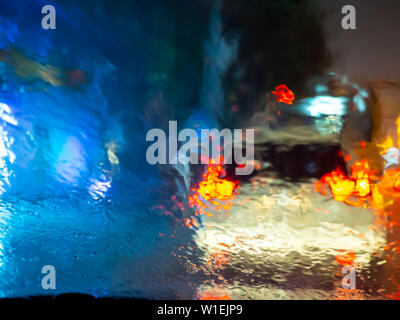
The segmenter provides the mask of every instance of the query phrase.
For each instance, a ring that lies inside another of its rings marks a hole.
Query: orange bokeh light
[[[290,104],[290,106],[293,102],[295,95],[294,97],[294,93],[285,85],[283,84],[278,86],[274,89],[276,90],[272,92],[277,97],[277,101],[281,103]]]
[[[351,174],[349,178],[339,169],[325,175],[321,179],[321,184],[328,184],[329,187],[333,195],[335,200],[340,201],[346,201],[351,196],[363,198],[371,194],[372,186],[371,188],[370,171],[368,161],[362,160],[354,163],[351,168]]]
[[[207,202],[217,206],[217,210],[219,208],[230,209],[232,203],[225,204],[220,202],[222,202],[234,199],[234,192],[237,187],[238,182],[228,180],[219,177],[225,175],[225,171],[221,163],[225,162],[224,159],[221,155],[219,162],[213,159],[210,159],[209,164],[206,171],[203,175],[203,179],[199,184],[197,188],[193,188],[191,189],[194,193],[188,197],[189,202],[189,206],[197,208],[196,215],[205,214],[212,217],[212,214],[205,211],[207,207]]]

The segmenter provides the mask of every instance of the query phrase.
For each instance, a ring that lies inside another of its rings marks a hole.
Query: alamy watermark
[[[42,18],[41,27],[46,30],[49,29],[56,29],[56,10],[54,6],[50,5],[46,5],[42,7],[41,13],[46,15]]]
[[[199,133],[194,130],[189,128],[181,130],[178,134],[177,126],[177,121],[169,121],[169,130],[168,135],[161,129],[155,128],[148,131],[145,140],[155,142],[147,148],[146,154],[146,158],[149,164],[180,164],[184,165],[191,164],[208,164],[211,158],[215,164],[232,164],[232,157],[239,166],[235,170],[236,175],[250,175],[254,170],[254,129],[236,129],[232,130],[228,129],[201,129]]]
[[[56,288],[56,270],[54,266],[52,265],[46,265],[42,267],[41,273],[46,275],[42,278],[41,286],[42,285],[43,290],[50,290],[48,289],[55,290]]]
[[[352,5],[347,5],[342,8],[342,14],[346,14],[345,15],[342,19],[342,28],[345,30],[355,30],[356,28],[356,10],[354,6]]]
[[[341,25],[344,30],[356,30],[356,8],[352,5],[346,5],[342,7],[341,13],[346,15],[342,18]],[[46,5],[42,7],[41,13],[46,15],[42,19],[41,25],[43,29],[47,30],[50,29],[56,29],[56,10],[54,6],[50,5]]]
[[[346,276],[344,276],[341,282],[342,288],[347,290],[352,289],[356,289],[356,269],[354,266],[350,265],[347,265],[343,267],[341,271],[342,274],[346,274]]]

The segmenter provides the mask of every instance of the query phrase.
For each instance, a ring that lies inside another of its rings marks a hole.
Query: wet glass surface
[[[152,12],[143,1],[130,8],[133,13],[124,15],[124,8],[115,11],[105,2],[97,12],[74,1],[59,1],[57,33],[47,33],[37,26],[34,10],[41,10],[38,2],[21,1],[18,5],[0,1],[0,47],[2,54],[0,65],[0,298],[46,294],[41,285],[43,265],[53,265],[57,271],[57,287],[52,294],[73,292],[104,296],[163,299],[384,299],[397,292],[397,232],[395,227],[398,197],[378,207],[369,204],[351,205],[327,192],[322,194],[316,190],[318,160],[305,164],[301,171],[307,175],[292,177],[293,170],[279,169],[280,159],[260,159],[256,175],[239,182],[230,195],[216,204],[201,198],[207,209],[197,216],[199,203],[190,203],[208,166],[151,166],[146,161],[146,132],[153,127],[165,128],[168,120],[175,119],[194,129],[217,127],[222,88],[211,82],[221,77],[213,68],[199,77],[196,62],[189,63],[197,47],[191,47],[181,58],[167,42],[151,38],[152,33],[173,33],[179,28],[161,31],[145,19],[158,20],[165,7],[157,2]],[[249,119],[249,126],[256,127],[256,144],[285,145],[289,151],[299,144],[339,145],[343,140],[344,125],[365,124],[363,113],[367,97],[362,89],[344,83],[355,91],[354,95],[332,96],[327,93],[302,98],[290,111],[281,110],[284,118],[271,124],[267,120],[270,111],[257,113]],[[356,290],[342,290],[342,266],[355,265],[359,282]],[[211,36],[206,51],[219,57],[229,55],[230,45],[226,43],[221,48]],[[345,152],[352,153],[349,141],[362,141],[366,133],[345,136]],[[361,116],[346,113],[347,103],[354,98]],[[191,113],[186,110],[200,90],[203,104],[196,105]],[[163,70],[175,56],[179,56],[183,63]],[[210,30],[221,30],[218,14]],[[154,52],[163,52],[163,63],[153,57]],[[177,76],[175,69],[184,69],[188,70]],[[142,17],[140,11],[156,15]],[[174,85],[167,84],[169,77],[174,79]]]

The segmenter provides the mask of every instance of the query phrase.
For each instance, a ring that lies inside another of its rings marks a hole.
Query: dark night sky
[[[365,80],[387,80],[400,81],[400,0],[318,0],[317,3],[324,9],[328,10],[328,14],[326,20],[326,30],[329,49],[331,50],[333,61],[332,71],[336,71],[350,75]],[[342,17],[341,8],[348,4],[355,6],[357,13],[357,30],[343,30],[341,26]]]

